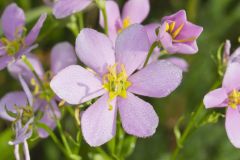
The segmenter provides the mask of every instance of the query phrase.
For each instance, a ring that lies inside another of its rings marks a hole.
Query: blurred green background
[[[186,118],[181,126],[183,128],[191,113],[202,101],[203,97],[208,91],[217,78],[217,69],[216,65],[211,57],[216,54],[218,47],[227,39],[231,40],[233,52],[240,44],[238,40],[240,35],[240,0],[151,0],[151,12],[144,24],[152,22],[159,22],[163,16],[171,14],[181,9],[185,9],[190,20],[199,25],[203,26],[204,30],[198,41],[199,47],[199,54],[188,56],[181,56],[189,62],[189,72],[185,73],[181,86],[172,94],[166,98],[149,100],[154,106],[160,118],[160,123],[157,131],[154,136],[146,139],[138,139],[136,147],[133,153],[128,159],[131,160],[167,160],[172,150],[176,147],[175,137],[173,131],[174,126],[181,115],[185,115]],[[232,146],[228,140],[225,131],[223,117],[218,123],[206,125],[196,130],[189,136],[179,157],[180,160],[240,160],[240,151]],[[39,48],[34,51],[39,57],[47,69],[49,66],[49,52],[55,43],[63,41],[70,41],[73,45],[75,40],[74,36],[65,26],[65,20],[58,21],[50,14],[38,38]],[[37,160],[60,160],[64,158],[50,138],[39,141],[32,145],[31,154],[32,159]],[[27,12],[28,21],[32,21],[26,26],[31,27],[37,17],[34,14],[38,15],[38,12],[42,12],[42,8],[38,8],[45,4],[40,0],[0,0],[0,13],[2,13],[5,7],[11,2],[15,2]],[[0,160],[9,160],[13,159],[13,147],[6,144],[11,138],[11,125],[0,119]],[[8,92],[22,89],[20,85],[10,77],[6,70],[0,72],[0,95],[1,97]],[[86,26],[101,30],[98,24],[98,12],[97,8],[93,6],[84,13]],[[73,119],[69,117],[65,117],[63,121],[66,130],[72,130],[71,125]],[[92,150],[88,145],[83,143],[81,153],[86,156],[82,159],[88,159],[87,151]],[[118,0],[119,4],[122,6],[125,0]],[[36,8],[39,10],[32,12]],[[212,109],[207,111],[211,113]]]

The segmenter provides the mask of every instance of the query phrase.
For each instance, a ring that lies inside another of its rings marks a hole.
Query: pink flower
[[[158,37],[164,49],[168,51],[168,53],[178,53],[189,54],[193,54],[198,52],[198,47],[196,41],[196,40],[200,35],[203,30],[203,28],[192,23],[188,21],[187,22],[186,12],[183,10],[181,10],[176,13],[172,15],[164,17],[162,20],[162,24],[159,33]]]
[[[240,148],[240,137],[239,139],[240,131],[240,123],[239,125],[240,119],[240,91],[239,93],[240,85],[240,64],[235,62],[231,62],[233,63],[229,63],[223,80],[222,87],[214,90],[207,94],[204,98],[204,103],[206,107],[206,108],[221,107],[226,107],[227,105],[226,117],[225,126],[227,133],[228,136],[231,142],[235,147]]]
[[[54,92],[62,99],[71,104],[80,104],[97,97],[101,96],[97,101],[83,112],[81,118],[81,124],[83,135],[88,144],[92,146],[98,146],[103,144],[110,140],[115,135],[116,125],[117,110],[119,111],[124,130],[129,134],[139,137],[147,137],[154,134],[158,124],[158,117],[151,104],[147,103],[133,94],[159,98],[167,96],[180,84],[182,77],[182,71],[174,65],[164,60],[153,63],[135,73],[136,69],[141,65],[146,58],[150,44],[149,43],[148,36],[143,26],[135,24],[121,32],[117,38],[115,48],[110,40],[107,36],[92,29],[83,29],[78,36],[76,42],[76,52],[81,61],[91,69],[86,69],[77,65],[70,66],[61,71],[52,80],[50,85]]]

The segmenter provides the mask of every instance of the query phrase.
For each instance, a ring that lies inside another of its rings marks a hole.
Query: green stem
[[[81,31],[84,27],[84,19],[83,12],[80,12],[78,16],[79,20],[79,31]]]
[[[69,157],[73,156],[72,155],[72,152],[70,148],[66,138],[63,131],[61,124],[54,111],[54,107],[52,106],[51,102],[48,102],[49,106],[52,111],[55,121],[57,125],[58,130],[60,134],[60,136],[64,145],[64,147],[65,147]],[[36,72],[33,66],[26,56],[25,55],[23,56],[22,57],[23,62],[27,65],[37,79],[39,83],[42,90],[45,90],[45,88],[41,79]],[[56,138],[52,137],[54,141],[56,141]]]
[[[104,30],[106,35],[108,35],[108,20],[107,15],[105,2],[107,1],[104,0],[95,0],[96,3],[98,7],[101,11],[104,19]]]
[[[151,46],[146,59],[144,63],[144,66],[142,67],[146,67],[146,65],[147,65],[150,58],[154,50],[158,45],[159,47],[159,42],[157,41],[153,43],[152,46]]]
[[[106,35],[108,35],[108,22],[107,15],[106,8],[105,6],[102,10],[104,21],[104,30]]]
[[[180,137],[179,142],[174,151],[171,157],[171,160],[176,160],[178,155],[180,151],[184,146],[185,141],[189,135],[194,129],[199,120],[200,120],[207,114],[202,114],[204,110],[204,105],[202,102],[195,110],[193,113],[194,113],[191,117],[189,121],[188,122],[187,126],[183,132],[182,136]],[[219,86],[219,81],[216,81],[212,87],[210,88],[212,89],[217,88],[215,87]]]

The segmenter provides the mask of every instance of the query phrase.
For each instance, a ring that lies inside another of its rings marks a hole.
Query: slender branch
[[[180,137],[179,142],[178,144],[181,144],[176,146],[176,147],[171,157],[171,160],[176,160],[179,153],[182,148],[183,148],[185,141],[191,132],[192,132],[199,120],[199,119],[203,118],[206,114],[201,114],[205,111],[204,109],[204,105],[202,102],[195,110],[193,113],[194,113],[191,117],[189,121],[188,122],[187,126],[183,132],[182,136]],[[215,87],[219,86],[219,81],[216,81],[212,87],[210,88],[212,89],[217,88]]]
[[[108,35],[108,21],[106,7],[106,1],[104,0],[95,0],[96,3],[98,7],[101,11],[103,16],[104,22],[104,30],[106,35]]]
[[[158,45],[159,47],[159,42],[157,41],[153,43],[152,46],[151,46],[146,59],[144,63],[144,66],[142,67],[146,67],[146,65],[147,65],[150,58],[154,50]]]

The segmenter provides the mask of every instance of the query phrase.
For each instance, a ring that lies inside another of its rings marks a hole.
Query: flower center
[[[165,28],[166,32],[167,32],[171,35],[173,42],[178,43],[191,42],[195,40],[197,38],[195,37],[191,37],[183,39],[176,39],[181,32],[184,26],[184,24],[183,22],[180,26],[176,27],[176,22],[172,22],[170,23],[166,23],[166,30]]]
[[[22,27],[23,31],[23,32],[20,36],[19,33],[20,27],[16,29],[15,34],[15,39],[11,41],[12,40],[10,40],[5,37],[1,38],[0,41],[3,45],[3,49],[5,49],[6,53],[10,56],[12,56],[19,52],[22,46],[24,49],[25,45],[25,40],[24,42],[26,32],[26,28]]]
[[[234,109],[236,109],[239,104],[240,106],[240,92],[234,89],[229,95],[228,97],[229,101],[228,100],[228,105]]]
[[[31,84],[34,88],[34,92],[33,93],[34,95],[38,95],[40,99],[47,100],[45,101],[49,102],[53,99],[55,95],[52,89],[51,88],[49,83],[51,74],[50,72],[46,72],[46,74],[44,76],[42,89],[37,81],[33,78],[31,80]]]
[[[16,54],[20,50],[23,45],[24,47],[24,40],[23,38],[19,38],[12,41],[11,41],[6,38],[1,38],[1,40],[0,40],[3,45],[3,49],[5,49],[6,53],[10,56],[12,56]]]
[[[121,70],[118,74],[117,69],[117,64],[112,65],[114,66],[109,66],[108,69],[109,72],[103,76],[103,88],[109,92],[109,102],[111,102],[115,97],[120,96],[124,98],[128,97],[127,96],[127,90],[130,85],[131,87],[131,82],[128,81],[128,77],[126,73],[126,71],[124,65],[121,65]]]
[[[130,17],[128,17],[124,18],[124,20],[122,22],[122,29],[121,27],[118,31],[119,33],[123,31],[123,30],[127,28],[131,25],[131,21]]]

